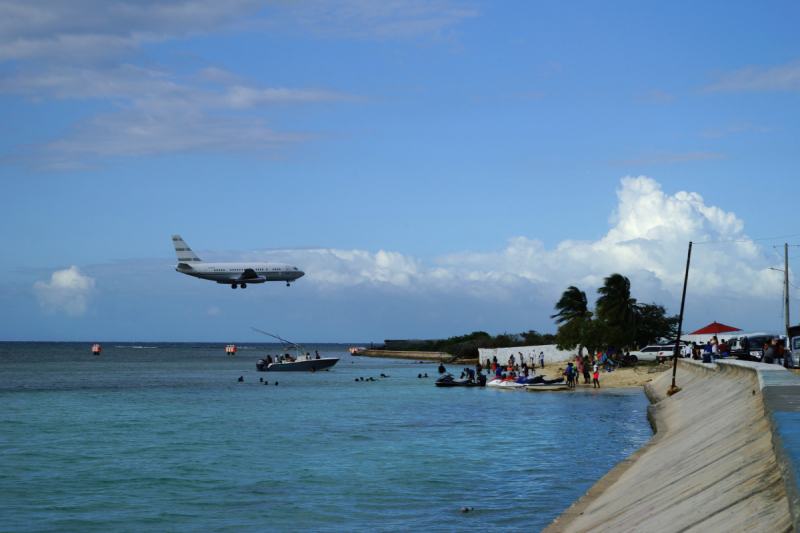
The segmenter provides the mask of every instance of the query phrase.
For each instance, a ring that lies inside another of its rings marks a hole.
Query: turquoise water
[[[433,384],[437,365],[351,357],[343,347],[310,347],[343,359],[330,372],[269,374],[255,371],[255,361],[276,349],[257,345],[226,357],[221,345],[144,345],[152,348],[106,343],[100,357],[91,356],[88,344],[0,344],[0,531],[305,531],[497,531],[538,531],[545,527],[607,471],[647,441],[653,435],[646,419],[646,398],[640,389],[592,390],[550,394],[484,389],[437,389]],[[376,376],[377,382],[354,382],[361,377]],[[476,510],[462,515],[463,505]],[[429,379],[416,378],[427,371]]]

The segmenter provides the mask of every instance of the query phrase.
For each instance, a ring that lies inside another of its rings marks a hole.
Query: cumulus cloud
[[[245,254],[243,260],[287,261],[307,271],[304,280],[323,292],[363,286],[386,292],[400,291],[421,294],[442,293],[466,295],[482,300],[509,301],[521,298],[547,301],[550,307],[568,285],[577,285],[590,293],[602,284],[603,278],[614,272],[619,272],[631,278],[641,300],[675,302],[681,295],[688,242],[747,241],[696,246],[692,261],[691,290],[693,298],[742,298],[768,300],[780,297],[781,287],[770,267],[778,263],[776,258],[748,239],[744,231],[744,222],[734,214],[708,204],[698,193],[681,191],[671,195],[663,191],[661,185],[650,177],[628,177],[622,179],[617,193],[618,203],[609,220],[610,230],[597,241],[563,241],[550,250],[539,240],[522,236],[510,238],[506,247],[496,253],[465,252],[442,255],[426,261],[396,252],[327,249],[258,251]]]
[[[42,307],[49,313],[61,311],[70,316],[80,316],[85,314],[95,285],[94,279],[81,273],[78,267],[72,266],[71,268],[54,272],[49,282],[39,281],[33,285],[33,291]]]

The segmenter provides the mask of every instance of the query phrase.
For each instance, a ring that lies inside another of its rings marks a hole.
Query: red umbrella
[[[742,331],[741,329],[733,327],[718,323],[715,320],[713,323],[707,326],[689,334],[690,335],[717,334],[738,331]]]

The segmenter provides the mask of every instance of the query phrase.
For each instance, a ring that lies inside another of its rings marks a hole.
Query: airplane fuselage
[[[254,262],[242,263],[181,263],[174,269],[178,272],[199,278],[215,281],[222,284],[261,283],[272,281],[283,281],[288,283],[296,280],[304,275],[305,273],[290,265],[277,263],[258,263]],[[257,276],[256,278],[242,279],[242,275],[249,269],[253,270]]]

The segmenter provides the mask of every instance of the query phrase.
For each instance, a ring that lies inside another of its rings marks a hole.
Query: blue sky
[[[677,313],[687,241],[735,240],[800,234],[793,200],[799,193],[800,4],[794,3],[676,2],[660,5],[631,2],[306,1],[0,1],[0,180],[0,237],[4,252],[0,280],[1,340],[250,340],[250,324],[304,341],[348,341],[411,337],[443,337],[471,331],[555,331],[549,316],[560,292],[572,283],[592,294],[612,271],[630,276],[637,299],[661,302]],[[778,329],[782,323],[780,273],[782,261],[772,245],[800,242],[800,235],[783,239],[696,247],[686,318],[688,329],[716,320],[748,329]],[[240,291],[179,275],[163,265],[175,263],[171,234],[180,234],[204,260],[285,260],[308,272],[295,286],[263,285]]]

